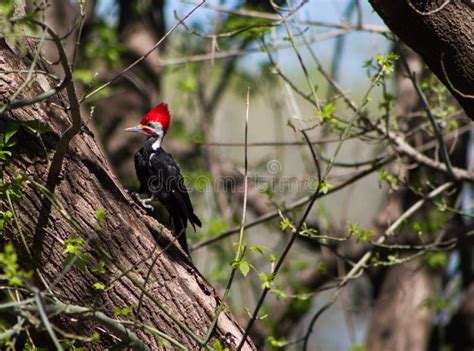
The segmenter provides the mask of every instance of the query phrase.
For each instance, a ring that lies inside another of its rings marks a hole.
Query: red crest
[[[151,110],[144,116],[140,122],[140,124],[145,125],[150,122],[157,122],[161,123],[163,130],[164,134],[166,134],[168,130],[170,123],[171,117],[166,103],[161,103],[155,107]]]

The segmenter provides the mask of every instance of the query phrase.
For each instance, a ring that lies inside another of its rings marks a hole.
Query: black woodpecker
[[[146,135],[147,139],[144,144],[137,152],[134,157],[136,173],[140,184],[139,192],[131,194],[147,209],[153,211],[152,201],[157,200],[166,208],[174,228],[174,233],[184,251],[189,255],[189,250],[186,238],[186,229],[188,220],[196,231],[196,226],[201,227],[201,221],[195,214],[178,165],[171,155],[164,150],[161,146],[163,139],[167,133],[171,119],[167,104],[161,103],[151,110],[143,117],[138,126],[124,129],[129,132],[137,132]],[[145,194],[150,197],[142,200],[137,194]]]

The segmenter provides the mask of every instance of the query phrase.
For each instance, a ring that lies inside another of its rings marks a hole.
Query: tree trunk
[[[435,292],[433,278],[425,268],[420,268],[416,259],[404,264],[391,267],[385,277],[381,292],[374,307],[372,320],[368,331],[367,344],[368,350],[413,351],[426,350],[429,342],[433,311],[423,304]]]
[[[48,211],[47,200],[41,190],[31,182],[24,182],[21,199],[13,203],[27,244],[32,254],[31,260],[12,223],[5,228],[4,238],[14,243],[17,252],[22,259],[20,265],[38,269],[50,287],[57,277],[60,281],[52,289],[62,302],[94,308],[114,318],[114,309],[133,305],[133,313],[125,318],[156,328],[191,350],[199,349],[197,339],[202,339],[210,327],[220,300],[215,291],[186,257],[168,230],[138,207],[113,175],[102,152],[89,128],[84,123],[80,133],[73,138],[67,150],[60,178],[54,192],[56,199],[81,229],[77,230],[70,220],[55,207]],[[11,111],[1,115],[0,126],[12,120],[20,123],[37,121],[52,130],[36,138],[21,128],[17,136],[17,145],[12,149],[13,156],[8,164],[2,164],[6,183],[22,173],[32,180],[44,184],[49,170],[45,152],[52,156],[59,137],[70,123],[70,117],[63,111],[68,104],[64,94],[60,93],[48,100]],[[28,69],[29,61],[13,51],[4,41],[0,41],[0,100],[5,104],[27,76],[17,71]],[[90,261],[86,260],[86,267],[82,270],[75,266],[63,276],[65,240],[77,236],[85,241],[84,250],[94,263],[104,259],[106,274],[92,273]],[[102,328],[98,328],[97,323],[82,321],[79,315],[63,315],[54,319],[54,324],[66,331],[89,336],[91,331],[99,331],[102,339],[87,347],[102,350],[118,341]],[[214,335],[233,350],[238,343],[243,333],[229,312],[222,312],[219,317]],[[42,76],[38,76],[15,100],[20,100],[40,94],[55,85]],[[177,349],[168,342],[160,346],[158,340],[142,328],[129,327],[151,349]],[[100,207],[105,210],[105,218],[98,223],[96,212]],[[102,291],[92,288],[95,282],[102,282],[108,290]],[[194,338],[183,329],[183,324],[199,338]],[[243,349],[255,349],[250,340]],[[144,295],[140,284],[146,285],[147,291]],[[44,288],[37,278],[37,288]],[[168,312],[160,307],[158,301]]]
[[[447,87],[456,98],[470,118],[474,120],[474,59],[474,48],[473,41],[474,23],[473,18],[474,14],[472,0],[439,0],[435,1],[417,0],[369,0],[372,6],[390,29],[406,44],[422,57],[424,61],[428,66]]]

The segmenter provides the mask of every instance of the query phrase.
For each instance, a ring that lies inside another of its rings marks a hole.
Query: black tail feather
[[[178,214],[171,214],[171,218],[173,223],[174,230],[174,234],[177,238],[178,242],[182,248],[187,254],[189,257],[190,255],[189,247],[188,247],[186,235],[187,219],[183,217]]]
[[[196,226],[200,228],[201,228],[202,224],[199,218],[193,213],[192,214],[191,218],[189,218],[189,220],[194,230],[195,232],[196,230]]]

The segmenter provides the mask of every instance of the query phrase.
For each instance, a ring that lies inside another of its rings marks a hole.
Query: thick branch
[[[428,66],[448,88],[458,101],[470,118],[474,120],[474,59],[474,47],[472,43],[472,35],[474,28],[473,16],[474,12],[467,2],[459,0],[441,1],[403,0],[369,0],[372,6],[391,30],[416,52],[420,55]]]

